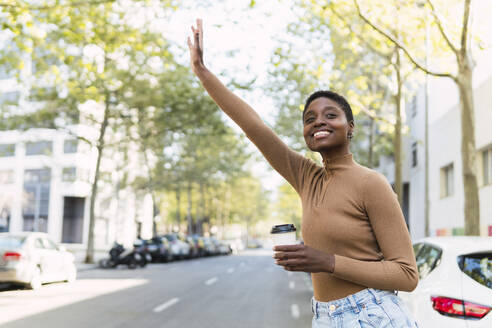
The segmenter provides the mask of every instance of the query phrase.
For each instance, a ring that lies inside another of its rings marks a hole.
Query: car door
[[[400,298],[406,303],[409,309],[412,313],[415,313],[416,303],[416,298],[418,286],[417,287],[413,292],[404,292],[400,291],[399,294]],[[417,261],[419,257],[419,252],[422,248],[424,245],[424,243],[415,243],[413,246],[414,253]],[[419,286],[421,282],[422,281],[419,281]]]
[[[441,283],[434,271],[438,266],[441,260],[442,250],[438,247],[434,245],[426,243],[422,243],[421,245],[415,245],[414,250],[416,253],[416,262],[419,275],[419,283],[415,290],[410,293],[401,293],[402,298],[406,301],[410,310],[419,324],[423,327],[431,327],[436,324],[433,320],[435,314],[431,304],[431,296],[435,291],[435,287]]]
[[[465,306],[466,312],[471,320],[466,320],[468,328],[479,328],[492,327],[492,251],[484,251],[475,253],[461,255],[459,258],[459,268],[463,273],[462,277],[463,289],[463,301],[466,301]]]
[[[63,266],[63,257],[61,252],[59,251],[57,245],[53,241],[46,237],[42,237],[42,241],[45,248],[45,262],[47,267],[47,271],[46,271],[49,276],[46,281],[55,281],[60,280],[64,273]]]
[[[39,265],[41,273],[41,279],[43,282],[48,281],[50,273],[50,267],[49,254],[46,249],[42,238],[40,237],[35,237],[33,241],[33,250],[34,256]]]

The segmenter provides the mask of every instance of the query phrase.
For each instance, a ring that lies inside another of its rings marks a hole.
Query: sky
[[[210,70],[221,77],[221,72],[242,82],[256,80],[252,90],[236,93],[252,106],[269,125],[273,124],[276,110],[272,100],[263,94],[261,86],[267,80],[270,57],[274,47],[278,45],[275,40],[285,33],[287,23],[295,18],[285,1],[265,1],[256,5],[254,9],[249,8],[250,0],[229,0],[220,2],[207,8],[200,8],[193,10],[182,10],[172,13],[169,20],[162,25],[162,32],[177,44],[187,48],[186,43],[186,38],[191,35],[191,25],[196,25],[196,18],[202,18],[204,26],[204,57],[205,63]],[[266,161],[262,161],[252,166],[254,174],[261,180],[264,187],[272,191],[282,182],[282,178],[275,172],[268,168]],[[189,65],[188,52],[180,60],[184,65]],[[231,120],[227,119],[237,132],[242,132]],[[258,150],[251,144],[250,150],[259,154]]]
[[[275,105],[270,98],[264,95],[261,86],[267,81],[270,57],[273,50],[278,44],[277,40],[284,38],[287,24],[295,19],[292,8],[288,6],[289,1],[283,0],[258,1],[253,10],[249,6],[252,0],[224,0],[220,1],[211,1],[213,5],[190,10],[182,9],[172,13],[162,21],[156,22],[156,26],[170,39],[183,48],[180,60],[182,64],[189,65],[189,60],[186,43],[187,36],[191,36],[191,25],[195,24],[197,18],[203,19],[204,24],[205,64],[220,77],[229,76],[243,82],[257,79],[252,91],[237,92],[241,97],[253,107],[268,124],[274,124]],[[474,25],[479,27],[481,38],[488,51],[475,55],[480,69],[475,71],[475,81],[478,86],[492,71],[490,44],[492,44],[492,34],[488,32],[492,24],[488,14],[492,6],[492,2],[482,1],[474,4],[479,7],[474,12]],[[431,83],[431,91],[437,96],[430,99],[430,105],[433,109],[430,119],[431,123],[437,120],[458,102],[456,87],[450,80],[440,79],[433,79]],[[268,168],[265,160],[253,167],[255,174],[262,179],[264,187],[273,191],[283,181],[278,174]],[[233,122],[229,121],[236,131],[241,132]],[[250,151],[259,153],[252,145]],[[453,95],[441,98],[442,94]]]

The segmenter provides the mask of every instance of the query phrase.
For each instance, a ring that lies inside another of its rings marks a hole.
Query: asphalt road
[[[109,327],[222,328],[310,327],[311,322],[310,299],[312,295],[307,274],[286,272],[274,264],[271,251],[257,250],[236,255],[206,258],[162,264],[152,264],[142,269],[130,270],[125,268],[101,270],[97,269],[80,272],[77,282],[70,284],[60,283],[45,285],[37,291],[8,289],[0,291],[0,326],[4,328],[25,327],[73,328],[84,327]]]

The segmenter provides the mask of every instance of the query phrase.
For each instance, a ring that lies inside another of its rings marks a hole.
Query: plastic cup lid
[[[292,232],[296,231],[294,224],[283,224],[281,225],[277,225],[273,226],[271,230],[271,234],[282,233]]]

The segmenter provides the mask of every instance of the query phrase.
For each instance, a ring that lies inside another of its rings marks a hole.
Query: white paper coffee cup
[[[276,225],[272,227],[271,234],[272,239],[275,246],[284,245],[291,245],[296,244],[296,229],[294,225],[292,224],[284,224],[280,225]]]

